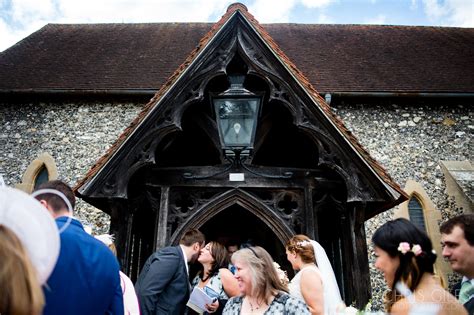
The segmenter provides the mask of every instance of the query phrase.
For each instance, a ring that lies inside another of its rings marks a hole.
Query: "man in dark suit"
[[[474,214],[463,214],[447,221],[441,225],[440,230],[443,249],[442,254],[449,262],[453,270],[463,275],[463,279],[457,286],[455,294],[470,314],[474,314]]]
[[[110,250],[106,246],[84,231],[82,224],[71,216],[75,203],[75,197],[70,187],[61,181],[56,180],[44,183],[38,187],[36,197],[55,219],[60,232],[60,251],[57,263],[43,290],[45,297],[45,306],[43,314],[123,314],[124,310],[122,292],[120,284],[119,267],[118,261]],[[41,192],[42,189],[47,189],[50,191]]]
[[[186,232],[180,241],[179,246],[167,247],[160,249],[149,257],[144,266],[138,279],[135,287],[139,301],[141,313],[142,315],[183,314],[186,309],[186,303],[189,298],[190,290],[188,263],[192,263],[196,261],[200,253],[201,248],[205,246],[205,240],[204,235],[199,231],[194,229]]]

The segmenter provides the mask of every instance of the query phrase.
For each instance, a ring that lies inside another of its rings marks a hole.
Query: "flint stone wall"
[[[58,168],[59,178],[73,186],[81,179],[94,164],[99,157],[103,155],[110,146],[137,115],[141,108],[141,104],[99,103],[67,103],[61,104],[51,103],[27,104],[0,104],[0,172],[3,176],[7,185],[13,186],[21,182],[22,177],[28,166],[40,153],[47,152],[53,157]],[[96,208],[89,205],[78,198],[75,215],[85,224],[93,227],[93,232],[98,234],[108,232],[110,221],[109,216]]]
[[[442,215],[443,220],[462,212],[447,195],[444,178],[439,162],[443,160],[472,160],[472,136],[474,129],[473,112],[470,105],[394,105],[341,104],[333,106],[334,110],[376,160],[382,164],[397,183],[404,187],[407,180],[413,179],[420,182]],[[30,162],[43,152],[47,152],[53,156],[57,165],[60,178],[73,185],[86,174],[89,169],[137,115],[143,104],[123,103],[85,103],[51,103],[0,104],[0,171],[3,175],[7,185],[13,186],[21,182],[22,176]],[[383,278],[373,267],[374,258],[370,239],[376,228],[393,217],[393,209],[367,221],[366,227],[373,294],[373,310],[381,310],[382,295],[386,288]],[[94,233],[104,233],[108,231],[110,218],[99,210],[79,200],[75,215],[86,224],[92,227]]]

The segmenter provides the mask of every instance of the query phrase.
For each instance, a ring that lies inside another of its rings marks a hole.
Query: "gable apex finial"
[[[235,2],[235,3],[230,4],[227,9],[227,12],[231,12],[241,9],[239,10],[244,11],[248,12],[248,11],[247,7],[243,4],[239,2]]]

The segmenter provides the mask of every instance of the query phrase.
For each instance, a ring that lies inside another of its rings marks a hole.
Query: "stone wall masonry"
[[[0,171],[3,175],[7,185],[14,186],[21,182],[22,177],[28,166],[40,153],[47,152],[54,158],[60,178],[72,186],[85,175],[98,158],[102,156],[110,146],[137,115],[142,106],[137,104],[105,103],[67,103],[61,104],[49,103],[27,104],[0,104]],[[108,215],[77,198],[77,203],[75,215],[85,224],[93,227],[93,233],[104,233],[108,232],[110,221]]]
[[[441,214],[443,220],[464,212],[447,195],[444,177],[439,161],[452,160],[461,161],[472,160],[474,123],[472,106],[468,105],[369,105],[360,104],[354,105],[341,104],[333,107],[335,112],[369,152],[388,172],[397,183],[403,188],[408,179],[412,179],[420,183]],[[365,223],[366,230],[373,297],[372,310],[382,310],[383,294],[387,289],[382,275],[374,267],[375,258],[371,241],[372,235],[378,227],[388,220],[393,218],[393,209],[376,216]],[[451,275],[451,283],[456,280],[457,276]],[[437,259],[443,259],[440,252]]]
[[[388,105],[341,104],[333,106],[335,113],[341,117],[346,125],[358,138],[361,143],[380,164],[384,166],[395,181],[403,188],[408,179],[419,181],[445,219],[463,211],[456,207],[455,203],[447,197],[444,178],[439,162],[443,160],[472,160],[472,156],[474,124],[472,106],[466,105]],[[0,173],[3,173],[7,184],[13,186],[21,182],[21,178],[30,162],[43,152],[47,152],[53,156],[57,165],[60,177],[73,186],[108,148],[139,112],[141,105],[130,103],[69,103],[63,104],[45,103],[31,104],[0,104]],[[382,309],[382,295],[386,288],[383,278],[373,267],[374,258],[370,239],[374,231],[382,224],[393,217],[393,209],[373,218],[366,223],[367,241],[369,245],[369,256],[373,294],[373,310]],[[107,215],[79,200],[76,215],[84,222],[92,226],[94,234],[108,232],[109,220]]]

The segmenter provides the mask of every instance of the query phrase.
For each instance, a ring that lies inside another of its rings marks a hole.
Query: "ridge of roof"
[[[264,28],[247,9],[242,3],[234,3],[229,6],[226,12],[221,18],[199,42],[197,46],[190,53],[186,59],[161,87],[151,100],[147,103],[131,124],[125,129],[115,142],[106,152],[91,168],[82,179],[77,182],[74,188],[76,192],[87,183],[90,178],[98,174],[103,166],[107,163],[148,115],[158,104],[160,99],[166,94],[200,53],[236,12],[240,12],[282,63],[283,63],[294,77],[313,100],[323,113],[340,132],[342,135],[362,158],[380,179],[387,185],[400,194],[398,201],[407,199],[407,196],[400,186],[392,179],[388,173],[370,154],[359,142],[349,129],[347,129],[340,118],[331,110],[329,106],[312,85],[308,79],[287,56]]]
[[[474,27],[445,26],[421,25],[412,25],[390,24],[362,24],[340,23],[309,23],[287,22],[274,22],[272,23],[258,23],[263,26],[276,26],[280,25],[285,26],[301,26],[324,27],[344,27],[367,28],[402,28],[400,29],[408,28],[431,29],[451,29],[474,30]],[[137,26],[141,25],[145,26],[162,25],[214,25],[217,23],[207,22],[194,21],[190,22],[142,22],[120,23],[112,23],[108,22],[100,23],[48,23],[38,30],[40,30],[46,27],[67,26],[89,27],[104,26]]]

